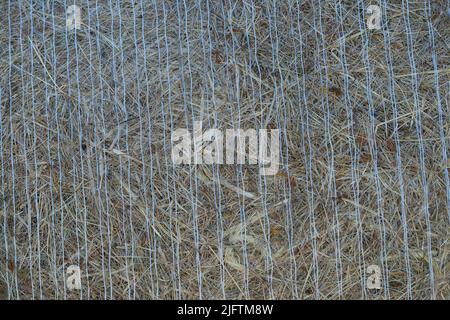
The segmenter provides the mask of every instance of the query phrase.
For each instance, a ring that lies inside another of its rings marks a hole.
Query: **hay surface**
[[[447,171],[449,91],[449,18],[445,1],[433,1],[428,13],[424,2],[410,1],[408,10],[401,1],[390,1],[384,9],[385,30],[366,30],[364,10],[370,3],[362,1],[92,1],[76,1],[83,11],[83,26],[81,31],[65,31],[65,1],[23,1],[0,1],[0,37],[1,178],[0,191],[0,297],[12,299],[198,299],[244,298],[303,299],[407,299],[450,299],[449,186]],[[170,133],[176,128],[192,128],[193,121],[202,121],[204,128],[281,128],[282,164],[277,176],[260,176],[255,165],[172,165]],[[82,271],[82,291],[67,291],[65,269],[70,265],[79,265]],[[372,291],[366,288],[368,265],[380,266],[382,289]]]

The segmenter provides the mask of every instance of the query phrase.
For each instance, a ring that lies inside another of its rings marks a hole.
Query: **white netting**
[[[449,1],[380,1],[260,0],[228,1],[101,0],[57,1],[1,1],[0,58],[0,144],[1,168],[0,201],[0,298],[17,299],[83,298],[88,299],[269,298],[273,299],[406,298],[449,298],[450,230],[450,189],[448,169],[449,53]],[[258,165],[174,165],[171,156],[171,134],[178,128],[192,129],[197,120],[207,129],[280,129],[280,166],[277,175],[259,175]],[[67,288],[67,269],[72,264],[81,269],[81,291]],[[367,28],[368,5],[377,5],[381,11],[381,30]],[[80,8],[81,25],[67,29],[67,9],[71,4]],[[380,269],[380,289],[370,289],[368,267],[375,266]]]

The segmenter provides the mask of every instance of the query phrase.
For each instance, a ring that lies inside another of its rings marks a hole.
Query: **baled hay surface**
[[[73,1],[1,1],[0,60],[1,154],[0,215],[0,297],[12,299],[175,299],[179,298],[368,299],[449,299],[450,246],[449,239],[450,188],[448,175],[449,47],[449,18],[445,1],[394,1],[381,1],[384,25],[382,30],[368,30],[365,24],[368,1],[160,1],[75,1],[82,8],[82,30],[66,31],[65,8]],[[281,166],[276,176],[260,176],[256,165],[173,165],[171,158],[171,133],[178,128],[192,129],[193,121],[202,121],[203,128],[280,129]],[[69,265],[81,266],[82,291],[67,290],[65,271]],[[381,290],[367,289],[369,264],[381,269]]]

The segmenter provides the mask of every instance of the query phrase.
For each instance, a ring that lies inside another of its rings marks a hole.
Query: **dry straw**
[[[448,174],[449,48],[449,18],[447,1],[367,1],[273,0],[217,1],[208,0],[72,1],[6,0],[0,2],[0,138],[1,172],[0,195],[0,297],[10,299],[221,299],[261,298],[280,299],[408,299],[450,299],[450,248],[449,237],[450,187]],[[171,161],[170,133],[177,128],[192,128],[193,121],[202,121],[204,128],[280,129],[282,164],[276,176],[260,176],[256,165],[174,165]],[[82,290],[68,291],[65,272],[69,265],[81,266]],[[382,30],[368,30],[365,9],[372,3],[381,7]],[[81,8],[81,29],[66,30],[66,8],[73,3]],[[380,266],[381,289],[367,289],[368,265]]]

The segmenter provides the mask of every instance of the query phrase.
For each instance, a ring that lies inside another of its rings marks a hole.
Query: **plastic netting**
[[[450,189],[448,168],[449,50],[449,1],[387,1],[253,0],[43,1],[1,1],[0,58],[0,157],[1,164],[0,203],[0,296],[9,299],[253,299],[257,298],[278,299],[442,299],[449,298],[450,245],[449,241]],[[206,128],[280,129],[280,167],[275,175],[259,175],[257,165],[174,165],[171,156],[171,134],[178,128],[192,129],[197,120]],[[381,30],[367,28],[368,5],[377,5],[381,11]],[[73,264],[81,269],[81,289],[69,290],[67,268]],[[67,9],[71,4],[80,7],[81,28],[67,28]],[[370,287],[368,266],[379,268],[380,288]]]

